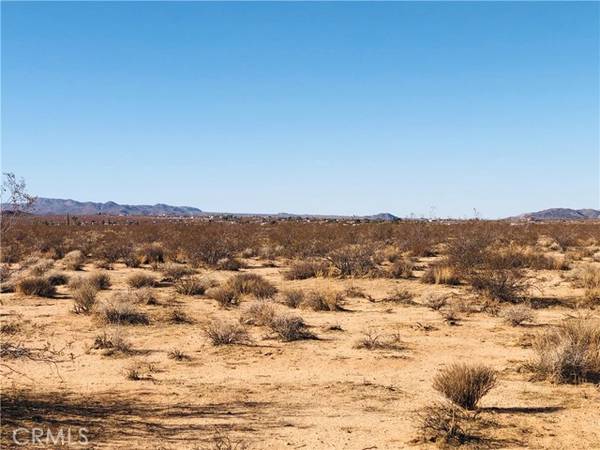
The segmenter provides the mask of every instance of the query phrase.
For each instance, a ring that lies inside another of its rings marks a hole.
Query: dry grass
[[[434,378],[433,383],[434,388],[448,399],[460,407],[471,410],[475,408],[480,399],[496,386],[497,382],[497,376],[495,371],[488,367],[481,365],[470,365],[459,363],[450,365],[450,366],[439,371]]]
[[[413,272],[415,264],[411,259],[407,258],[401,258],[403,259],[398,259],[393,262],[391,267],[388,273],[391,278],[400,279],[409,279],[413,277]]]
[[[104,323],[118,325],[148,325],[150,322],[148,316],[129,302],[124,300],[121,296],[113,296],[112,300],[103,304],[98,309],[98,316]]]
[[[185,277],[177,280],[174,287],[176,292],[183,295],[193,296],[198,295],[203,295],[210,286],[210,283],[206,280],[199,277],[194,276],[192,277]]]
[[[227,258],[222,258],[218,260],[215,266],[216,270],[238,271],[243,268],[244,268],[244,264],[239,260],[235,258],[229,257],[225,257]]]
[[[404,347],[398,333],[390,336],[386,336],[379,333],[375,329],[370,329],[364,332],[362,337],[358,339],[354,346],[355,349],[378,350],[402,350]]]
[[[83,283],[71,289],[73,300],[73,311],[77,314],[90,314],[96,303],[98,290],[92,283]]]
[[[247,273],[235,275],[227,281],[227,287],[237,294],[240,295],[252,295],[259,299],[264,299],[273,297],[276,294],[277,290],[274,285],[258,274]]]
[[[448,298],[446,295],[438,293],[426,293],[421,300],[421,304],[435,311],[437,311],[444,307],[448,303]]]
[[[34,264],[29,267],[28,271],[30,275],[35,276],[42,276],[51,269],[52,269],[54,265],[54,261],[50,259],[40,259]]]
[[[288,314],[281,314],[279,315],[274,315],[270,320],[268,324],[269,328],[283,341],[287,342],[292,341],[308,339],[316,339],[315,335],[309,331],[303,319],[299,316]]]
[[[128,277],[126,281],[129,286],[133,288],[152,287],[156,285],[156,279],[152,276],[147,274],[141,273],[134,273]]]
[[[215,346],[223,345],[246,344],[250,343],[251,339],[245,327],[238,323],[232,322],[227,322],[218,320],[214,320],[205,326],[204,331],[205,335],[211,342]]]
[[[104,355],[111,356],[117,354],[127,355],[132,353],[132,347],[130,342],[126,338],[123,331],[118,328],[110,330],[104,330],[101,334],[96,336],[92,348],[105,350]]]
[[[530,306],[523,304],[517,304],[508,306],[502,310],[501,315],[506,323],[512,326],[519,326],[525,323],[533,323],[535,320],[535,312]]]
[[[422,282],[431,284],[454,285],[460,285],[460,279],[456,270],[453,266],[443,263],[433,265],[426,270],[421,279]]]
[[[292,262],[288,270],[283,273],[284,279],[289,280],[300,280],[327,275],[329,270],[327,263],[321,260],[309,260],[305,261],[296,261]]]
[[[419,432],[419,441],[424,442],[431,442],[443,445],[456,446],[460,446],[474,441],[478,441],[479,437],[476,433],[476,418],[467,411],[451,403],[445,402],[439,402],[421,409],[416,416],[417,427]]]
[[[185,277],[192,276],[195,272],[195,270],[183,264],[170,263],[163,265],[160,269],[163,276],[163,280],[169,282],[175,282]]]
[[[540,378],[549,380],[556,383],[571,383],[575,384],[586,381],[595,382],[600,381],[600,324],[598,320],[578,317],[566,320],[558,326],[544,332],[537,337],[533,345],[535,358],[526,365]]]
[[[62,260],[62,262],[66,269],[75,271],[77,270],[81,270],[85,262],[85,257],[80,250],[75,250],[66,254]]]
[[[240,322],[246,325],[266,326],[270,324],[276,314],[276,310],[274,304],[268,301],[256,301],[251,303],[242,310],[240,317]]]
[[[53,297],[56,293],[56,289],[47,278],[34,276],[26,276],[16,280],[15,288],[16,292],[23,295],[46,297]]]
[[[298,308],[303,302],[305,297],[304,292],[300,289],[289,289],[281,292],[280,301],[285,305],[291,308]]]
[[[206,295],[211,298],[217,301],[222,308],[238,307],[241,302],[241,298],[240,294],[230,287],[231,286],[225,286],[217,287],[207,290]]]
[[[342,305],[344,298],[342,293],[329,290],[323,291],[311,290],[306,295],[300,306],[305,309],[310,309],[314,311],[337,311],[342,310]]]

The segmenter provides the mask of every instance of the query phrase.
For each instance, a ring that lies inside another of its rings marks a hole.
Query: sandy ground
[[[141,307],[151,316],[151,325],[121,327],[136,352],[128,356],[109,356],[90,348],[104,327],[91,316],[73,314],[69,291],[62,285],[57,298],[47,299],[1,294],[2,323],[18,322],[23,325],[16,338],[28,346],[41,347],[47,342],[55,349],[65,349],[58,364],[20,360],[9,362],[18,372],[5,372],[2,378],[3,393],[26,392],[28,401],[22,423],[26,426],[88,428],[89,448],[210,448],[216,431],[253,449],[365,449],[434,448],[433,444],[417,443],[414,412],[439,397],[430,384],[438,369],[456,361],[485,363],[500,371],[500,384],[481,401],[481,416],[487,421],[485,446],[495,448],[600,449],[600,388],[589,383],[575,386],[531,381],[531,375],[519,367],[531,357],[530,338],[548,325],[555,323],[575,311],[562,305],[538,310],[536,325],[510,328],[501,318],[482,313],[465,313],[456,327],[445,323],[440,313],[418,305],[405,305],[379,301],[397,287],[414,292],[416,302],[427,292],[456,292],[457,298],[470,296],[466,288],[425,285],[416,280],[364,279],[283,281],[280,268],[263,268],[258,261],[250,261],[254,266],[244,270],[263,275],[280,287],[348,289],[349,285],[360,288],[373,299],[347,298],[344,312],[297,311],[320,339],[285,343],[272,338],[265,328],[250,327],[253,345],[213,347],[203,333],[203,325],[214,318],[239,319],[239,309],[223,310],[209,298],[176,295],[171,285],[155,288],[160,304]],[[564,299],[582,295],[556,272],[538,273],[540,297]],[[354,348],[355,342],[370,328],[384,335],[400,334],[402,350],[367,350]],[[112,289],[100,292],[100,300],[109,298],[115,291],[126,290],[125,278],[134,271],[153,273],[149,268],[129,269],[117,264],[110,272]],[[182,308],[195,322],[190,324],[170,324],[164,318],[173,307]],[[147,379],[135,381],[125,378],[126,369],[136,363],[148,369]],[[174,361],[167,356],[174,347],[188,354],[190,361]],[[13,448],[9,437],[14,427],[4,424],[3,448]],[[235,273],[200,271],[221,281]],[[89,264],[84,271],[96,270]],[[329,329],[336,324],[341,330]]]

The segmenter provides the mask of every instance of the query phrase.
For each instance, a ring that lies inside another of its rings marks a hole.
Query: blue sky
[[[474,207],[489,218],[552,207],[599,207],[599,3],[490,3],[139,3],[2,3],[2,169],[24,177],[35,195],[82,200],[189,205],[212,211],[366,214],[388,211],[401,216],[434,212],[437,216],[472,217]]]

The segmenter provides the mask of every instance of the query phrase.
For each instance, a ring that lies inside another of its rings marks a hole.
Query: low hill
[[[600,219],[600,210],[590,209],[581,209],[559,208],[553,208],[540,211],[522,214],[512,219],[529,220],[577,220]]]

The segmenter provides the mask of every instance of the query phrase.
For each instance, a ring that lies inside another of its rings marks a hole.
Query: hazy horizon
[[[551,208],[599,208],[599,35],[599,3],[163,3],[70,3],[2,2],[2,170],[24,177],[33,195],[82,201],[182,205],[218,212],[369,215],[387,211],[397,216],[473,217],[475,207],[483,218],[498,218]]]

